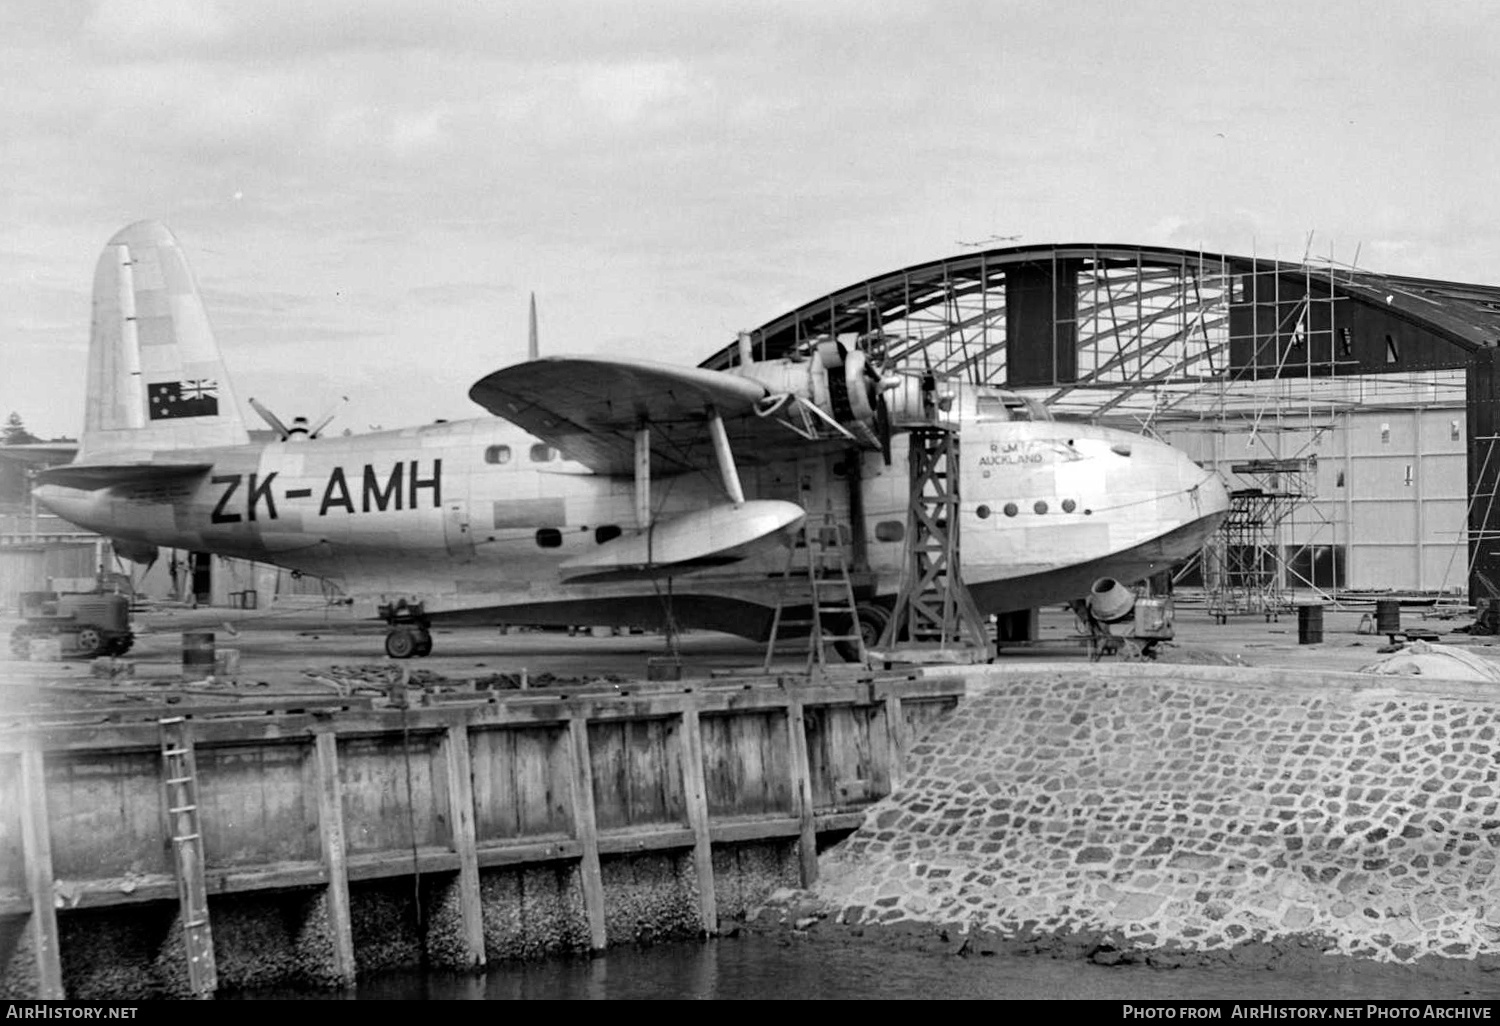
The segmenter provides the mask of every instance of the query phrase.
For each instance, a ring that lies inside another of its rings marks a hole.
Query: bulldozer
[[[125,596],[105,593],[61,593],[50,591],[21,592],[19,612],[24,621],[11,634],[11,651],[15,657],[24,660],[30,658],[32,641],[53,638],[58,639],[62,656],[87,658],[124,655],[132,646],[134,637],[129,624],[130,602]]]

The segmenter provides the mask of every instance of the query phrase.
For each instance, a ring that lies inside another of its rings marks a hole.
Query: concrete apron
[[[901,786],[870,809],[861,829],[822,858],[818,892],[846,923],[926,922],[1000,934],[1108,931],[1135,948],[1228,949],[1248,942],[1311,939],[1330,952],[1387,962],[1500,955],[1500,690],[1494,685],[1325,672],[1205,666],[1013,664],[969,670],[969,696],[910,750]]]

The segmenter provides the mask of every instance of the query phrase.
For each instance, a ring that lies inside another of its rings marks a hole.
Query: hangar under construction
[[[1303,263],[1154,247],[1075,244],[1003,248],[916,265],[851,285],[785,314],[750,333],[755,359],[773,358],[825,337],[941,373],[1004,386],[1045,402],[1055,415],[1108,422],[1160,437],[1221,472],[1231,487],[1232,510],[1213,544],[1177,577],[1206,586],[1211,608],[1220,613],[1273,612],[1293,600],[1364,589],[1463,594],[1476,603],[1500,596],[1497,421],[1500,288],[1377,274],[1327,261]],[[702,364],[719,370],[735,364],[740,350],[730,345]]]

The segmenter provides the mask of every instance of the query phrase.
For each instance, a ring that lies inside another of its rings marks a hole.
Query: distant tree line
[[[22,419],[17,412],[12,411],[7,418],[3,431],[0,431],[0,444],[9,445],[40,443],[41,439],[30,433],[25,427]]]

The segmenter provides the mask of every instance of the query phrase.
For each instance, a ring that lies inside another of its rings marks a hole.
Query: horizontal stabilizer
[[[620,537],[563,564],[560,571],[569,581],[622,579],[679,572],[733,563],[760,545],[772,543],[779,533],[793,529],[805,516],[803,508],[793,503],[773,500],[753,500],[738,506],[727,503],[702,509],[655,523],[649,531]]]
[[[141,485],[174,481],[200,476],[208,472],[213,466],[208,463],[176,464],[158,463],[131,463],[127,464],[80,464],[55,467],[40,471],[36,476],[36,483],[44,485],[55,485],[82,490],[95,490],[122,485]]]

